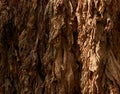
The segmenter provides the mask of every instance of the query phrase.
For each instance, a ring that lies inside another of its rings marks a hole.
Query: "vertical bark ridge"
[[[118,78],[119,80],[119,73],[118,75],[119,69],[119,60],[116,58],[120,58],[118,54],[119,50],[117,50],[120,46],[116,44],[119,44],[119,38],[115,35],[120,33],[118,31],[119,28],[114,28],[116,27],[116,23],[118,24],[117,20],[115,19],[119,19],[117,15],[118,15],[119,11],[119,4],[120,2],[116,0],[116,1],[111,0],[107,1],[103,0],[79,0],[78,3],[79,3],[77,9],[78,9],[76,15],[77,15],[78,23],[79,34],[78,37],[78,43],[80,47],[81,55],[81,59],[83,63],[82,71],[81,82],[82,93],[84,94],[88,93],[93,94],[119,94],[119,83]],[[115,42],[116,38],[118,41]],[[116,47],[116,49],[112,49],[115,47]],[[116,65],[117,63],[117,67]]]

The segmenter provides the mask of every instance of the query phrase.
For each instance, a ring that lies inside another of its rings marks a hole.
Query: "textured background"
[[[0,0],[0,94],[119,94],[120,92],[120,28],[120,0]]]

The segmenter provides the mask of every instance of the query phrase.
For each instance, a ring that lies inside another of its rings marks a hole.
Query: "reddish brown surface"
[[[120,22],[120,0],[0,0],[0,94],[119,94],[120,92],[120,62],[120,28],[119,30]]]

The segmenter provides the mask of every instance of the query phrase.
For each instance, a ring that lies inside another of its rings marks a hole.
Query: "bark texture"
[[[120,78],[119,72],[120,66],[120,49],[119,51],[120,45],[120,40],[119,36],[120,34],[118,25],[119,26],[120,25],[119,21],[120,19],[119,15],[120,7],[120,1],[118,0],[79,0],[78,3],[79,3],[77,9],[78,27],[79,31],[78,38],[78,42],[80,49],[81,52],[80,57],[83,64],[82,69],[81,78],[81,82],[80,84],[82,93],[85,94],[119,94],[120,92],[120,82],[119,84]]]
[[[120,36],[120,28],[119,30],[120,22],[120,0],[0,0],[0,94],[119,94],[120,92]]]

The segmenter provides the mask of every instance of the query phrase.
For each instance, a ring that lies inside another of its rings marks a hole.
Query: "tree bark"
[[[81,54],[80,53],[82,64],[83,64],[82,69],[81,78],[81,82],[80,84],[82,93],[85,94],[119,94],[120,90],[119,88],[120,86],[119,80],[120,78],[119,72],[120,66],[119,64],[120,60],[120,49],[119,51],[120,45],[120,38],[118,37],[120,34],[119,30],[118,25],[120,25],[119,21],[120,2],[117,0],[95,0],[83,0],[83,2],[79,0],[79,5],[77,8],[78,27],[79,31],[78,38],[78,43],[80,48]]]
[[[0,94],[119,94],[120,92],[120,54],[120,31],[119,27],[120,23],[120,0],[1,0],[0,3]]]

